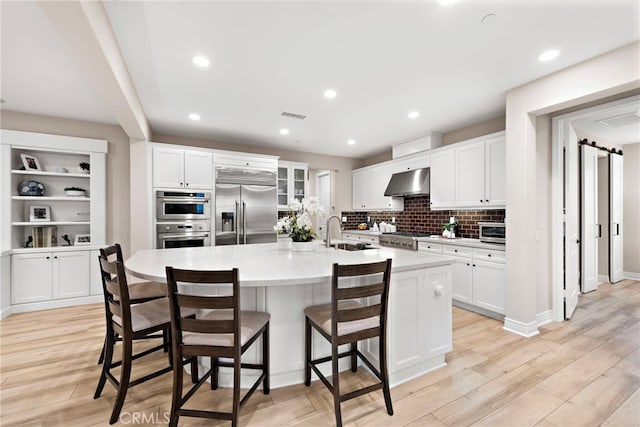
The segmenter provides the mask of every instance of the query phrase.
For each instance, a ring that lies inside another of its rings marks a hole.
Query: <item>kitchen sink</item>
[[[348,251],[356,251],[373,249],[377,249],[377,248],[364,243],[353,244],[347,243],[342,243],[337,245],[337,248],[340,249]]]

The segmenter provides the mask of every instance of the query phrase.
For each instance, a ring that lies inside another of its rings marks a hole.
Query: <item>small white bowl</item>
[[[85,196],[85,191],[75,190],[66,190],[65,193],[66,195],[71,196],[77,197],[81,196]]]

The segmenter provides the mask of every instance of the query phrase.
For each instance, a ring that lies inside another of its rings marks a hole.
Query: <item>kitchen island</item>
[[[165,265],[183,269],[212,270],[238,268],[241,290],[241,307],[245,310],[262,310],[271,314],[271,387],[302,383],[304,379],[304,307],[330,302],[330,286],[333,263],[348,264],[373,262],[393,258],[389,300],[388,343],[388,359],[390,382],[393,386],[445,365],[444,354],[452,350],[451,295],[451,258],[400,249],[384,248],[359,251],[346,251],[326,248],[317,242],[312,252],[301,252],[279,249],[275,243],[263,244],[148,250],[139,251],[125,262],[127,271],[135,276],[154,281],[165,281]],[[228,287],[193,285],[195,291],[206,296],[228,293]],[[324,340],[314,339],[314,357],[330,354],[330,347]],[[378,359],[375,343],[363,342],[360,349],[376,363]],[[244,361],[257,360],[260,350],[259,345],[245,353]],[[220,384],[231,384],[231,376],[221,371]],[[242,383],[249,384],[252,378],[247,374]],[[330,364],[326,364],[324,371],[330,372]],[[343,369],[347,368],[349,362],[345,359]]]

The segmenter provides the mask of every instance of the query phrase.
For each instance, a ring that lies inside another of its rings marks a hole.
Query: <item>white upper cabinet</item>
[[[455,148],[455,205],[458,207],[475,206],[484,204],[485,196],[485,149],[484,142],[479,143],[473,143]]]
[[[202,189],[212,188],[213,177],[212,158],[211,153],[192,151],[185,151],[184,156],[184,176],[185,188],[204,188]]]
[[[431,207],[438,209],[463,209],[502,208],[506,207],[505,182],[506,159],[505,154],[505,136],[502,132],[485,138],[479,138],[461,143],[431,154]]]
[[[486,170],[485,187],[485,204],[494,207],[506,207],[506,139],[504,134],[485,140],[485,166]]]
[[[397,172],[397,167],[391,162],[387,162],[352,171],[352,178],[353,190],[352,197],[354,210],[402,210],[404,205],[402,198],[385,196],[384,193],[393,173]]]
[[[430,204],[431,208],[448,208],[454,206],[455,202],[454,171],[455,171],[454,154],[454,150],[444,150],[431,154],[430,181]]]
[[[300,201],[308,196],[308,164],[295,162],[279,161],[278,164],[278,210],[286,210],[290,202],[294,199]]]
[[[213,184],[213,167],[212,154],[208,152],[196,151],[190,151],[172,148],[153,147],[153,175],[154,187],[160,188],[211,189]]]

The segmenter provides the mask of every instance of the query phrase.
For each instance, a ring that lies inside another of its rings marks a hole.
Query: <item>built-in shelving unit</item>
[[[2,130],[0,144],[0,252],[10,256],[11,307],[13,311],[27,311],[95,301],[96,296],[101,290],[96,258],[98,249],[106,244],[106,164],[107,142],[100,140],[34,133]],[[29,181],[34,181],[45,188],[42,194],[23,195],[20,190]],[[84,195],[74,197],[66,192],[72,188],[84,190]],[[7,303],[4,299],[1,303],[3,314]]]

